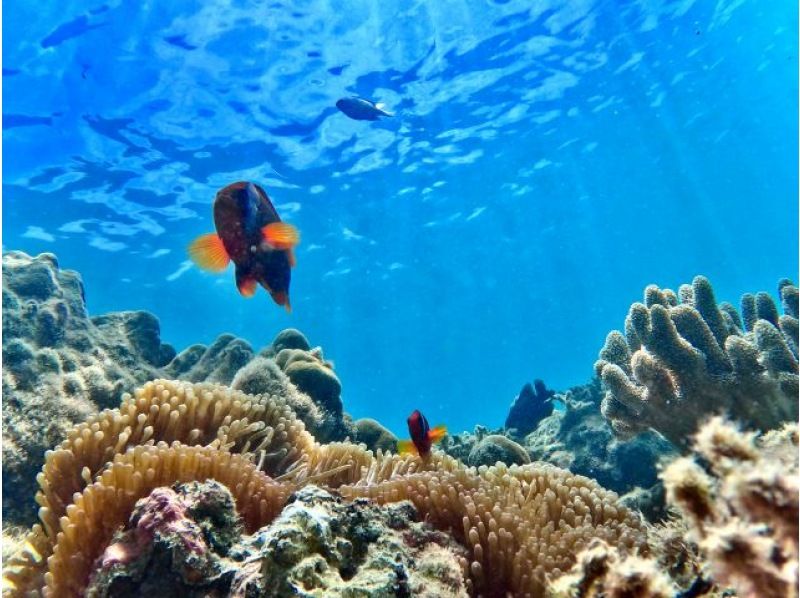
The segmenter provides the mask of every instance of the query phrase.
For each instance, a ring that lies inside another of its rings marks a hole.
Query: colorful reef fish
[[[437,426],[431,429],[426,418],[419,410],[415,410],[407,419],[411,440],[402,440],[398,441],[398,450],[399,454],[417,454],[423,458],[427,456],[430,452],[432,444],[439,442],[446,435],[447,431],[444,425]]]
[[[293,225],[282,222],[265,191],[258,185],[247,182],[236,182],[218,190],[213,206],[213,212],[216,232],[200,236],[191,243],[188,250],[191,258],[200,268],[214,272],[222,272],[230,261],[234,261],[236,284],[239,291],[244,297],[253,297],[259,283],[269,292],[275,302],[290,311],[289,292],[291,269],[296,264],[293,249],[299,242],[299,232]]]
[[[369,100],[359,97],[355,97],[342,98],[336,102],[336,107],[342,112],[349,117],[356,120],[366,120],[373,121],[378,120],[380,116],[393,117],[394,114],[385,110],[385,105],[381,103],[375,103]]]

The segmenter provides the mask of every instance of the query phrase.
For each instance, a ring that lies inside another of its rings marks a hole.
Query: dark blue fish
[[[336,107],[342,112],[349,117],[356,120],[366,120],[373,121],[378,120],[380,116],[392,117],[394,114],[385,110],[385,105],[381,103],[375,103],[369,100],[359,97],[355,97],[342,98],[336,102]]]

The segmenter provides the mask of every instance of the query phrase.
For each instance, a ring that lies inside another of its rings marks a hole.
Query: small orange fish
[[[294,248],[299,242],[299,233],[295,227],[281,221],[267,194],[260,186],[247,182],[238,182],[229,185],[217,192],[213,207],[214,222],[217,232],[200,236],[189,245],[188,251],[191,258],[200,268],[213,272],[222,272],[232,260],[236,267],[235,274],[237,288],[242,295],[248,298],[254,296],[258,283],[266,289],[276,303],[291,311],[289,299],[289,285],[291,277],[291,268],[295,266]]]
[[[417,454],[423,458],[430,454],[431,446],[436,443],[442,440],[447,433],[446,427],[441,425],[431,429],[426,418],[419,410],[415,410],[407,419],[411,440],[398,440],[398,454]]]

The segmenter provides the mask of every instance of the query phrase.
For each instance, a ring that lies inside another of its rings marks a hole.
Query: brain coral
[[[119,409],[105,411],[75,429],[58,449],[49,453],[38,481],[41,524],[30,535],[28,550],[11,562],[4,573],[15,597],[44,587],[48,596],[81,595],[92,562],[106,548],[114,530],[126,523],[135,502],[155,487],[201,479],[215,479],[230,488],[251,529],[278,513],[288,492],[307,482],[322,484],[349,498],[366,497],[385,503],[410,499],[425,519],[469,548],[471,558],[462,564],[470,577],[467,583],[475,595],[543,596],[546,575],[568,570],[576,552],[593,538],[602,538],[624,551],[646,547],[643,526],[638,517],[617,502],[617,497],[590,480],[550,466],[468,468],[436,452],[427,459],[372,452],[351,443],[318,444],[280,397],[253,397],[218,385],[155,381],[126,397]]]
[[[615,331],[609,334],[595,367],[607,390],[602,406],[603,413],[620,437],[628,437],[650,428],[659,432],[675,444],[686,448],[692,435],[707,416],[723,412],[751,427],[762,430],[772,429],[798,418],[798,318],[797,288],[788,281],[782,281],[780,288],[785,314],[779,317],[775,304],[766,293],[743,296],[741,317],[730,304],[717,305],[709,280],[698,275],[690,286],[682,285],[678,294],[652,285],[645,290],[645,302],[633,304],[625,321],[625,334]]]

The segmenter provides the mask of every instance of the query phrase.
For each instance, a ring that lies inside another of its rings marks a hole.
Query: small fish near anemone
[[[293,249],[299,242],[299,232],[293,225],[282,222],[265,191],[258,185],[248,182],[236,182],[217,191],[213,206],[213,213],[216,232],[200,236],[189,245],[188,252],[194,263],[204,270],[221,273],[232,260],[235,265],[235,276],[237,288],[242,295],[248,298],[254,296],[258,283],[267,290],[275,302],[290,311],[289,288],[292,267],[296,264]]]
[[[407,420],[411,440],[398,440],[398,454],[417,454],[421,457],[425,458],[429,455],[433,444],[442,440],[447,433],[446,427],[443,424],[431,429],[426,418],[419,410],[414,410]]]
[[[348,117],[355,120],[360,120],[377,121],[381,116],[390,117],[394,117],[393,113],[387,111],[385,105],[381,103],[375,103],[370,100],[355,96],[351,97],[343,98],[336,102],[336,107]]]

